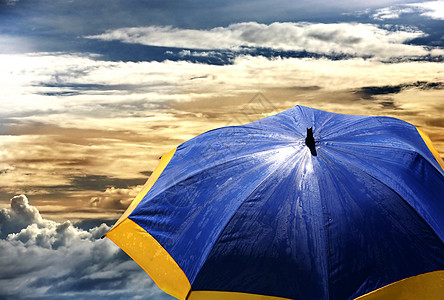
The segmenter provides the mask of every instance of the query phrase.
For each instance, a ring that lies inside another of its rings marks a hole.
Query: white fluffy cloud
[[[439,0],[437,1],[430,1],[414,3],[397,5],[378,9],[373,13],[372,17],[377,20],[398,19],[401,15],[406,14],[410,14],[415,13],[428,18],[440,20],[444,20],[444,0]]]
[[[421,15],[424,16],[428,17],[433,19],[444,20],[444,2],[443,0],[440,0],[436,1],[430,1],[418,3],[409,4],[408,6],[410,6],[420,11]]]
[[[172,47],[196,49],[225,49],[238,50],[243,47],[260,48],[267,48],[288,51],[306,51],[314,53],[330,55],[349,55],[363,57],[370,56],[382,59],[387,59],[395,57],[427,56],[430,52],[422,46],[408,45],[404,42],[426,35],[422,32],[411,28],[399,28],[390,30],[373,24],[349,23],[309,23],[305,22],[291,23],[276,22],[268,25],[254,22],[231,24],[227,27],[218,27],[207,30],[181,29],[169,26],[161,27],[157,26],[126,28],[110,30],[102,34],[87,36],[86,38],[109,41],[116,40],[128,43],[135,43],[154,46]]]
[[[80,299],[90,297],[97,299],[120,299],[124,297],[130,299],[148,298],[153,299],[173,299],[160,291],[149,278],[146,273],[109,240],[100,238],[110,228],[104,224],[88,230],[83,230],[74,226],[71,222],[58,223],[42,218],[36,208],[29,204],[25,195],[13,197],[10,208],[1,210],[0,225],[2,229],[2,234],[7,234],[6,238],[0,239],[0,265],[3,269],[0,273],[0,299],[21,299],[25,298],[40,299]]]
[[[377,20],[398,19],[402,14],[414,12],[413,8],[387,7],[385,8],[378,9],[373,13],[372,17]]]

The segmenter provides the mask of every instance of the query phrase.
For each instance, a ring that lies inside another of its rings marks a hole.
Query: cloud
[[[36,208],[32,206],[24,195],[13,197],[10,208],[1,210],[2,219],[0,221],[3,236],[0,240],[0,264],[2,268],[0,275],[0,298],[5,299],[79,299],[92,297],[96,299],[120,299],[124,297],[130,299],[138,299],[142,297],[152,299],[173,299],[160,291],[149,278],[143,270],[139,267],[115,245],[107,239],[100,239],[110,228],[105,224],[86,230],[77,228],[69,221],[59,223],[42,218]]]
[[[84,36],[89,39],[97,39],[107,41],[117,41],[154,46],[212,50],[219,49],[228,49],[237,51],[243,48],[267,48],[285,51],[305,51],[325,55],[348,55],[362,57],[375,57],[381,59],[387,59],[397,57],[409,57],[431,55],[430,51],[421,46],[404,44],[407,42],[418,37],[426,36],[424,32],[413,28],[403,27],[386,29],[374,24],[350,23],[339,23],[277,22],[267,25],[254,22],[232,24],[227,27],[217,27],[207,30],[186,29],[176,28],[169,26],[157,26],[122,28],[107,31],[103,34]],[[379,14],[379,18],[387,17],[388,12]],[[182,55],[188,55],[192,52],[183,52]]]
[[[391,7],[386,7],[388,8],[384,8],[378,9],[373,13],[372,18],[378,20],[397,19],[403,14],[410,13],[414,12],[413,8],[409,8]]]
[[[444,82],[430,82],[418,81],[414,83],[394,85],[378,86],[366,86],[355,90],[355,92],[365,99],[371,99],[375,96],[381,95],[396,94],[400,93],[404,90],[414,88],[422,90],[440,90],[444,89]]]
[[[136,113],[140,114],[167,108],[169,102],[193,101],[214,96],[219,96],[223,93],[234,93],[247,90],[256,93],[258,83],[269,86],[279,87],[293,85],[295,81],[300,85],[316,85],[330,89],[339,89],[352,86],[359,86],[363,80],[365,85],[374,85],[373,79],[378,78],[379,81],[400,81],[427,80],[440,75],[438,69],[439,63],[406,62],[387,64],[382,64],[374,60],[352,59],[338,60],[303,58],[268,58],[261,56],[242,55],[234,58],[231,65],[212,65],[182,61],[144,62],[119,62],[103,61],[89,55],[54,53],[38,53],[22,55],[0,55],[1,73],[3,78],[0,87],[4,93],[0,106],[0,115],[27,117],[27,111],[33,118],[48,121],[47,115],[58,116],[66,120],[66,113],[80,115],[84,118],[91,115],[96,120],[94,127],[110,129],[100,124],[101,119],[116,119],[116,126],[123,126],[118,117],[132,117]],[[321,42],[329,40],[329,36],[314,30],[310,34]],[[393,42],[399,41],[416,32],[404,31],[396,36],[392,36]],[[367,45],[370,52],[385,45],[376,45]],[[75,125],[78,129],[85,129],[85,123],[80,122]],[[432,51],[435,55],[444,54],[438,50]],[[66,94],[67,89],[76,93]],[[69,123],[76,122],[76,119],[71,119]],[[430,78],[417,78],[425,75]],[[341,71],[347,69],[347,74]],[[97,89],[98,84],[103,88]],[[396,72],[396,76],[389,72]],[[359,81],[352,80],[359,77]]]
[[[261,56],[242,55],[234,58],[231,65],[211,65],[186,61],[140,62],[119,62],[103,61],[94,56],[88,55],[57,53],[34,53],[21,55],[0,55],[2,98],[0,102],[0,119],[11,119],[9,124],[3,123],[1,161],[10,161],[19,154],[21,159],[40,157],[45,159],[56,158],[64,159],[75,155],[77,161],[81,158],[87,164],[102,164],[115,165],[104,155],[102,160],[92,160],[93,153],[101,154],[109,147],[119,154],[138,153],[135,149],[124,149],[140,143],[140,149],[144,146],[157,147],[158,142],[168,141],[172,147],[185,138],[185,132],[172,134],[166,127],[185,117],[182,112],[172,110],[173,104],[240,95],[246,93],[254,94],[264,89],[313,86],[329,90],[339,90],[364,86],[393,85],[419,81],[444,81],[441,70],[442,63],[417,61],[382,63],[376,60],[358,58],[338,60],[306,58],[269,58]],[[45,144],[61,151],[53,151],[49,148],[35,148],[31,146],[43,138],[47,139]],[[97,173],[120,178],[121,168],[110,173],[102,171]],[[104,146],[94,148],[94,153],[87,150],[96,143]],[[48,161],[48,167],[55,167],[54,161]],[[199,124],[205,126],[205,120],[196,125],[196,131]],[[56,184],[67,184],[66,179]],[[111,87],[97,89],[98,85]],[[67,89],[76,93],[66,94]],[[329,39],[325,35],[318,39]],[[33,178],[22,178],[23,182]],[[13,130],[17,136],[11,136]],[[137,167],[137,172],[144,171]]]
[[[429,1],[417,3],[407,4],[411,7],[418,10],[420,12],[421,16],[423,16],[434,19],[440,20],[444,20],[444,2],[443,0],[440,0],[436,1]]]
[[[379,20],[398,19],[401,15],[406,14],[418,14],[421,16],[433,19],[440,20],[444,20],[444,0],[439,0],[437,1],[431,1],[421,2],[415,3],[403,4],[377,9],[372,15],[373,19]]]
[[[260,91],[281,111],[298,104],[339,112],[364,114],[373,113],[393,114],[399,111],[379,111],[380,103],[390,104],[390,94],[377,96],[379,102],[350,102],[348,93],[353,93],[363,87],[405,86],[419,81],[430,82],[444,82],[441,62],[419,61],[405,61],[386,63],[373,59],[356,58],[335,60],[324,58],[289,58],[240,55],[234,58],[232,64],[214,65],[186,61],[140,62],[120,62],[104,61],[92,55],[57,53],[34,53],[19,55],[0,55],[2,62],[0,88],[6,95],[0,99],[0,194],[3,206],[16,193],[31,195],[36,206],[45,208],[45,215],[60,221],[67,215],[72,221],[100,213],[101,218],[114,218],[130,198],[123,194],[120,200],[115,192],[142,184],[148,178],[140,172],[151,171],[157,166],[158,157],[195,135],[225,125],[235,117],[245,123],[267,115],[268,110],[247,118],[240,115],[243,105]],[[398,117],[407,118],[417,111],[416,104],[427,105],[419,95],[411,98],[411,105],[415,104],[414,111],[407,113],[412,106],[404,105],[406,114]],[[422,118],[438,118],[442,110],[433,105]],[[68,88],[78,92],[71,95],[58,93]],[[56,207],[60,213],[56,213],[51,207]],[[444,148],[438,144],[439,151]],[[394,103],[393,108],[400,106]]]
[[[8,209],[5,208],[0,210],[0,238],[5,238],[9,234],[15,232],[32,224],[40,225],[43,221],[37,209],[29,204],[27,197],[24,195],[20,195],[18,196],[14,196],[10,201],[10,208]]]
[[[4,0],[4,1],[6,4],[7,5],[13,6],[14,5],[18,2],[20,1],[18,0]]]
[[[126,209],[131,202],[137,195],[141,191],[143,186],[139,185],[128,189],[111,187],[112,188],[107,188],[104,192],[98,195],[91,198],[90,204],[92,207],[96,207],[114,209],[119,209],[121,210]]]

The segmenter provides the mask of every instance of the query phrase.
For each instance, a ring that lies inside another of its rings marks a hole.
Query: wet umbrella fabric
[[[413,125],[394,118],[344,115],[298,106],[283,112],[242,126],[230,126],[206,132],[182,144],[164,156],[142,190],[124,214],[106,235],[133,258],[163,290],[179,299],[252,299],[353,299],[361,296],[365,299],[384,294],[387,300],[406,292],[411,296],[429,293],[430,297],[444,294],[444,164],[427,136]]]

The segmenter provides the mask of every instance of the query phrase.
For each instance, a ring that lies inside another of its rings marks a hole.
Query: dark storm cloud
[[[124,178],[114,178],[103,175],[94,175],[90,174],[85,176],[76,176],[71,179],[71,185],[68,187],[80,190],[90,190],[103,191],[107,189],[112,187],[121,188],[127,188],[133,186],[145,184],[146,178],[122,179]]]
[[[406,83],[395,85],[369,86],[366,86],[356,89],[350,91],[350,92],[355,101],[363,100],[368,101],[372,101],[379,104],[383,108],[395,110],[402,110],[402,107],[395,102],[394,96],[408,90],[428,91],[429,90],[442,90],[444,87],[444,83],[438,82],[417,81],[412,83]]]
[[[374,96],[397,94],[406,89],[411,88],[415,88],[421,90],[432,90],[434,89],[439,90],[444,89],[444,83],[440,82],[432,82],[418,81],[414,83],[409,83],[396,85],[374,86],[367,86],[359,88],[354,91],[358,97],[366,100],[370,100],[374,99]]]
[[[177,50],[177,48],[168,48],[169,50],[165,52],[166,58],[173,61],[184,60],[195,63],[202,63],[216,65],[220,65],[233,64],[237,56],[246,55],[254,57],[255,56],[260,56],[274,58],[278,57],[281,58],[313,58],[317,59],[322,58],[326,58],[330,60],[337,60],[353,58],[354,55],[339,53],[334,53],[330,54],[310,52],[305,50],[297,51],[290,51],[259,47],[257,48],[240,47],[238,50],[234,51],[222,49],[218,49],[217,51],[210,51],[194,49],[191,50],[187,49]],[[200,79],[204,77],[191,78],[194,79]]]
[[[72,224],[76,227],[82,230],[86,231],[90,229],[95,227],[99,227],[100,225],[104,224],[109,227],[111,227],[114,225],[115,221],[116,220],[112,220],[92,219],[84,219],[86,220],[81,220],[74,223]]]
[[[444,35],[444,27],[443,25],[444,21],[439,21],[441,22],[430,22],[426,25],[428,30],[425,31],[429,33],[427,36],[420,38],[414,39],[410,42],[413,44],[420,45],[428,45],[434,47],[439,47],[443,48],[444,46],[444,39],[442,38]]]
[[[427,125],[434,126],[441,128],[444,128],[444,118],[432,118],[434,119],[427,120],[426,123]],[[440,141],[444,141],[444,137],[441,137]]]
[[[42,83],[39,85],[43,87],[54,88],[61,88],[72,89],[71,91],[67,91],[68,93],[70,92],[79,94],[83,91],[93,92],[96,91],[115,91],[122,90],[133,91],[137,90],[150,88],[152,86],[156,86],[159,84],[153,84],[151,85],[148,83],[142,85],[140,84],[111,84],[107,85],[103,84],[94,84],[80,83],[76,84],[72,83]],[[74,73],[69,72],[71,77]]]
[[[140,174],[147,176],[151,176],[152,172],[153,171],[142,171],[144,172],[140,172]]]

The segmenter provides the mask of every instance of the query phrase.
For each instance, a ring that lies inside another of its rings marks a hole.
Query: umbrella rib
[[[435,168],[434,164],[421,152],[416,151],[409,143],[405,144],[411,147],[410,149],[407,148],[395,147],[384,145],[370,145],[355,143],[346,143],[340,142],[342,146],[343,145],[347,145],[354,146],[360,148],[366,148],[364,149],[373,148],[377,149],[380,148],[389,149],[401,151],[412,154],[416,154],[420,156],[422,158],[434,169],[438,171],[442,176],[442,177],[444,181],[444,175],[439,169]],[[351,153],[355,153],[357,151],[348,150],[351,148],[345,148],[349,151],[344,151],[339,149],[337,146],[330,144],[326,144],[322,143],[325,147],[334,149],[339,152],[351,154]],[[367,150],[366,152],[366,156],[370,155],[369,154]]]
[[[411,145],[407,144],[405,144],[409,146],[412,148],[404,148],[391,146],[376,144],[378,145],[373,145],[361,143],[340,142],[340,146],[352,146],[359,148],[363,148],[367,149],[371,148],[380,149],[380,148],[387,149],[402,151],[404,151],[410,153],[416,153],[421,154],[415,150]],[[342,151],[338,149],[343,147],[337,147],[337,145],[329,143],[328,144],[324,143],[324,139],[320,144],[330,148],[336,148],[341,152],[348,153],[353,152],[355,151]],[[351,148],[346,148],[344,147],[344,149],[349,149]],[[422,158],[426,159],[425,157]],[[366,154],[367,156],[367,151]]]
[[[437,238],[440,242],[442,247],[444,247],[444,242],[441,238],[439,234],[436,232],[434,228],[432,228],[422,215],[418,213],[416,209],[398,193],[395,189],[388,185],[384,183],[378,178],[356,166],[355,167],[359,169],[372,178],[379,182],[397,195],[413,212],[414,214],[418,216]]]
[[[407,201],[406,201],[404,197],[399,194],[398,191],[393,188],[385,183],[377,177],[368,172],[364,169],[354,164],[349,164],[349,166],[354,166],[355,169],[359,170],[380,183],[384,186],[385,186],[394,193],[412,210],[414,214],[416,214],[431,231],[438,239],[441,243],[441,244],[444,248],[444,242],[441,238],[439,234],[432,228],[422,215],[418,213],[416,209]],[[332,150],[335,151],[340,152],[348,154],[348,152],[346,151],[342,151],[335,149]],[[363,161],[358,157],[354,157],[357,159]],[[429,163],[426,159],[424,160],[428,163]]]
[[[329,254],[329,232],[326,227],[322,226],[320,231],[322,236],[319,237],[320,241],[322,238],[323,251],[321,251],[322,259],[321,257],[321,262],[324,264],[325,268],[321,268],[321,270],[324,270],[323,278],[324,296],[327,297],[329,296],[330,284],[330,280],[329,271],[330,267]],[[321,192],[319,176],[318,172],[314,172],[314,176],[318,179],[316,181],[317,185],[317,189],[319,197],[319,200],[321,204],[321,214],[316,216],[320,219],[320,223],[325,225],[325,221],[324,217],[326,208],[327,206],[323,204],[323,199],[321,196]],[[321,162],[319,160],[315,160],[316,164],[319,166]],[[315,169],[315,165],[313,165],[313,169]]]
[[[288,160],[283,160],[282,162],[259,183],[257,185],[248,195],[248,196],[244,198],[245,199],[241,201],[238,206],[222,228],[210,249],[208,251],[205,256],[205,259],[202,260],[202,264],[199,266],[199,270],[196,274],[195,278],[198,278],[197,277],[202,269],[202,267],[205,263],[206,260],[211,253],[213,249],[214,245],[216,245],[221,238],[223,233],[230,223],[236,214],[238,210],[254,193],[261,185],[277,171],[281,169],[282,165],[289,162]]]
[[[308,121],[307,113],[306,115],[304,108],[305,107],[299,106],[297,106],[298,109],[301,117],[305,120],[306,125],[308,124],[312,124],[314,122]],[[296,119],[296,116],[292,116],[291,120],[292,120],[293,123],[295,128],[297,128],[300,122],[300,121]],[[310,126],[305,126],[308,128],[308,127],[312,127],[312,125]],[[304,129],[305,131],[305,128]]]
[[[249,138],[253,137],[259,137],[264,136],[262,137],[267,138],[263,141],[254,141],[254,145],[255,144],[262,142],[275,143],[285,143],[289,141],[292,142],[296,141],[294,133],[295,133],[299,134],[301,139],[302,139],[303,136],[296,132],[297,131],[291,132],[293,134],[284,134],[279,132],[275,132],[269,131],[265,129],[260,129],[266,132],[270,132],[271,133],[273,137],[281,137],[285,139],[279,140],[270,140],[270,135],[266,136],[267,135],[262,135],[258,133],[253,133],[248,136]],[[259,128],[254,128],[257,129]]]
[[[321,125],[317,126],[318,131],[318,135],[322,135],[324,134],[323,129],[324,127],[325,129],[326,124],[334,118],[334,115],[330,115]]]
[[[321,132],[323,133],[323,136],[327,137],[324,139],[323,137],[323,140],[332,140],[346,135],[350,135],[350,131],[344,131],[345,128],[355,126],[358,124],[367,122],[371,117],[363,117],[354,120],[350,120],[350,122],[345,122],[343,123],[339,126],[332,126],[330,130],[326,129],[326,130]],[[343,132],[342,134],[334,135],[334,134],[339,132]],[[329,138],[330,135],[333,135],[333,138]]]
[[[378,182],[392,192],[397,195],[400,200],[405,203],[406,207],[415,215],[416,215],[426,228],[428,228],[431,235],[435,237],[435,239],[439,241],[441,247],[444,247],[444,242],[436,231],[425,219],[421,214],[417,212],[417,210],[396,191],[396,189],[386,184],[381,180],[377,177],[368,172],[360,167],[353,164],[347,164],[347,167],[351,167],[362,172],[371,178]],[[346,185],[341,184],[341,182],[337,182],[342,186],[351,199],[351,194],[348,190]],[[336,160],[329,159],[327,155],[324,155],[323,158],[331,163],[335,164]],[[330,171],[327,171],[331,174],[334,174]],[[330,276],[329,279],[330,282]],[[414,274],[417,275],[419,274]]]
[[[210,165],[208,165],[204,168],[200,169],[195,172],[190,174],[185,174],[188,175],[184,178],[172,183],[167,187],[163,189],[156,194],[152,195],[153,198],[164,191],[169,189],[178,183],[184,181],[197,175],[207,171],[212,168],[216,165],[223,165],[241,159],[245,158],[251,155],[251,153],[247,153],[249,154],[242,155],[232,159],[226,160],[220,163],[214,163]],[[255,154],[259,154],[263,155],[269,152],[275,151],[279,149],[288,147],[287,143],[284,147],[278,147],[271,149],[270,149],[254,152]]]
[[[323,158],[326,162],[318,161],[319,168],[325,170],[322,175],[327,176],[331,179],[331,183],[335,188],[340,187],[343,189],[350,199],[353,198],[351,193],[345,184],[340,181],[336,180],[335,175],[334,177],[335,172],[332,172],[328,165],[335,165],[335,160],[331,159],[326,155],[324,155]],[[328,290],[326,295],[329,295],[331,285],[331,281],[330,272],[332,267],[332,263],[329,258],[331,249],[330,244],[330,230],[324,229],[323,234],[324,232],[324,237],[325,241],[324,244],[328,246],[326,247],[327,251],[324,256],[325,263],[327,267],[328,273],[326,277],[327,286],[327,290]],[[324,216],[324,214],[328,215],[329,213],[327,209],[328,205],[322,204],[323,209],[322,210]],[[320,197],[321,201],[325,201],[323,197]],[[318,182],[320,182],[320,177],[318,176]],[[325,167],[320,167],[322,163]]]
[[[304,137],[301,133],[295,130],[294,127],[290,127],[290,125],[278,122],[279,121],[273,121],[280,126],[278,127],[286,132],[284,133],[275,131],[271,131],[268,129],[259,127],[260,123],[256,124],[258,127],[245,125],[235,126],[232,127],[238,127],[251,129],[265,131],[285,137],[294,137],[294,135],[296,135],[300,137]]]

